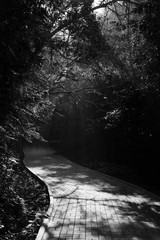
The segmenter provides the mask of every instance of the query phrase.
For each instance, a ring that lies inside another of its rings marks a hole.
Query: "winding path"
[[[50,192],[50,206],[48,210],[48,215],[44,220],[42,225],[38,233],[36,240],[110,240],[160,240],[160,200],[153,195],[145,191],[113,178],[74,164],[65,158],[55,153],[48,147],[41,147],[37,149],[29,147],[31,148],[25,148],[25,163],[28,168],[45,182],[49,186]]]

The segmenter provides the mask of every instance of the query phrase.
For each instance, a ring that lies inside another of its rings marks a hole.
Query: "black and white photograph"
[[[0,0],[0,240],[160,240],[160,0],[4,0]]]

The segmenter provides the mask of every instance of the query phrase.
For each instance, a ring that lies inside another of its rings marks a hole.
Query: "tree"
[[[147,49],[144,56],[141,52],[142,57],[143,55],[143,60],[145,63],[144,69],[147,73],[148,75],[154,77],[152,78],[157,78],[159,74],[159,69],[160,51],[160,47],[159,38],[160,40],[159,31],[160,27],[159,20],[159,14],[160,4],[158,1],[154,0],[153,1],[147,0],[147,1],[141,4],[137,9],[137,13],[141,15],[141,19],[139,23],[140,29],[141,32],[146,40],[145,49]]]
[[[47,38],[50,37],[50,22],[45,20],[48,15],[47,11],[42,4],[45,1],[24,1],[22,2],[14,0],[16,1],[2,1],[0,12],[0,30],[1,34],[0,45],[0,74],[1,78],[0,89],[0,107],[1,111],[0,118],[0,122],[2,134],[1,143],[3,150],[7,147],[6,143],[9,144],[11,149],[11,142],[18,140],[20,135],[23,135],[23,131],[25,123],[24,119],[29,117],[28,116],[32,113],[24,107],[33,100],[31,95],[27,98],[23,90],[28,80],[34,82],[38,79],[35,74],[34,69],[36,67],[40,64],[42,57],[41,53],[44,46],[47,42]]]

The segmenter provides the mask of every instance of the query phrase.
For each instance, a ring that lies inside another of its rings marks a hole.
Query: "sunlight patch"
[[[151,205],[160,206],[160,202],[152,202]]]
[[[65,164],[61,165],[63,164],[57,164],[59,165],[56,165],[52,166],[54,165],[49,165],[48,169],[50,170],[55,169],[69,169],[73,166]]]
[[[149,203],[150,199],[143,196],[144,195],[139,195],[135,194],[134,196],[129,195],[128,198],[129,201],[130,199],[130,202],[135,202],[139,204],[145,203]]]
[[[84,179],[88,177],[88,175],[82,174],[77,174],[77,178]]]
[[[153,222],[149,222],[143,221],[141,222],[146,225],[148,227],[152,228],[156,228],[156,226]]]

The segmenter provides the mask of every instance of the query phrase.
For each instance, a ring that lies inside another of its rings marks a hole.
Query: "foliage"
[[[142,16],[139,24],[141,33],[142,33],[146,40],[146,45],[147,51],[145,56],[143,53],[143,60],[145,63],[145,70],[148,76],[153,78],[156,79],[159,77],[159,69],[160,51],[160,47],[159,38],[160,40],[159,31],[160,27],[159,22],[159,14],[160,4],[157,0],[152,1],[148,0],[141,5],[135,10]]]
[[[50,90],[56,109],[53,119],[53,124],[52,131],[50,138],[55,140],[57,139],[63,141],[62,149],[76,159],[80,158],[84,162],[87,160],[92,162],[96,158],[105,161],[116,161],[120,163],[124,163],[142,169],[145,162],[146,170],[146,174],[150,171],[149,164],[150,157],[153,160],[155,167],[153,171],[157,174],[156,168],[158,161],[159,152],[157,146],[157,142],[159,138],[159,121],[159,73],[158,64],[159,60],[158,45],[158,41],[152,41],[152,34],[156,40],[159,33],[157,24],[153,27],[155,19],[158,19],[158,5],[156,9],[155,7],[158,2],[150,1],[142,1],[135,5],[125,1],[123,4],[116,2],[106,7],[105,15],[97,18],[92,14],[87,17],[75,23],[77,34],[73,36],[75,29],[66,28],[68,38],[63,37],[65,44],[61,48],[59,52],[54,49],[50,64],[53,63],[55,73],[49,76],[53,80]],[[97,29],[94,41],[90,39],[93,30]],[[96,41],[101,42],[98,52]],[[148,10],[151,4],[153,11]],[[88,24],[86,30],[84,22]],[[81,32],[79,26],[83,26]]]
[[[38,70],[42,60],[42,55],[44,44],[47,44],[48,40],[51,36],[50,31],[51,26],[50,21],[46,19],[48,15],[47,11],[43,5],[44,1],[7,1],[1,1],[0,16],[0,31],[1,35],[0,40],[0,107],[0,159],[1,163],[0,178],[0,188],[1,192],[0,203],[0,220],[2,239],[28,239],[33,235],[37,228],[37,222],[34,226],[30,226],[31,230],[25,229],[31,216],[34,220],[37,210],[31,201],[27,199],[30,194],[26,195],[26,190],[38,197],[40,206],[43,208],[40,202],[45,202],[46,196],[39,198],[38,195],[39,190],[36,187],[42,188],[25,172],[25,168],[20,163],[24,156],[22,146],[24,139],[30,141],[34,138],[42,139],[37,131],[34,118],[41,118],[40,107],[39,108],[39,113],[33,111],[36,104],[44,99],[44,93],[46,89],[46,85],[38,75]],[[40,191],[41,195],[47,189],[41,189]]]
[[[1,34],[0,45],[0,76],[1,80],[0,87],[0,146],[2,162],[2,175],[5,176],[2,186],[5,190],[10,185],[13,177],[10,171],[10,165],[9,160],[11,156],[19,159],[23,158],[22,145],[23,141],[43,140],[37,125],[48,124],[48,120],[52,117],[48,140],[59,140],[64,143],[63,147],[66,153],[71,153],[74,149],[74,155],[86,161],[85,157],[91,161],[95,158],[135,164],[141,162],[142,167],[145,160],[150,158],[155,150],[154,159],[156,165],[159,154],[157,140],[160,136],[157,130],[159,126],[159,46],[159,4],[157,0],[137,1],[100,1],[99,5],[95,6],[92,1],[67,1],[51,1],[37,0],[33,1],[3,0],[1,4],[0,15],[0,30]],[[18,206],[20,205],[21,216],[27,215],[23,197],[12,188],[8,199],[14,199]],[[94,10],[105,8],[103,16],[97,17]],[[7,198],[4,192],[2,199]],[[13,212],[11,218],[15,217]],[[12,200],[7,204],[12,204]]]
[[[112,6],[112,2],[104,1],[102,5],[94,7],[92,1],[58,1],[54,2],[48,1],[27,1],[20,2],[16,1],[2,1],[1,14],[1,22],[0,29],[2,37],[0,43],[1,47],[0,60],[2,64],[0,69],[1,83],[0,93],[1,99],[1,115],[0,124],[6,136],[1,138],[1,144],[3,152],[7,152],[11,147],[10,142],[19,141],[24,138],[31,142],[32,137],[40,138],[35,130],[36,128],[33,122],[35,115],[39,119],[49,113],[54,111],[54,104],[49,102],[47,98],[51,84],[56,88],[57,82],[57,78],[62,81],[62,77],[70,72],[70,78],[73,66],[72,64],[74,60],[79,63],[85,62],[88,64],[97,60],[102,61],[101,53],[105,50],[105,60],[107,52],[111,56],[113,52],[110,47],[106,42],[100,29],[100,25],[95,16],[92,10],[102,7]],[[46,69],[39,70],[39,66],[44,60],[44,56],[49,50],[51,59],[56,58],[59,53],[62,57],[57,60],[58,67],[56,71],[55,67],[56,62],[52,62],[52,66],[51,73],[46,78]],[[70,91],[73,92],[74,84],[70,84]],[[50,80],[53,75],[58,76],[51,82]],[[61,83],[58,83],[58,90]],[[61,61],[63,61],[62,68],[61,65]],[[65,89],[67,84],[65,82]]]
[[[34,113],[32,109],[35,103],[42,97],[42,92],[40,95],[42,81],[40,81],[36,74],[34,69],[38,67],[42,59],[41,55],[44,44],[46,44],[50,35],[50,25],[49,21],[46,21],[47,13],[46,9],[42,5],[43,1],[26,2],[14,1],[2,1],[0,12],[1,17],[0,22],[1,22],[0,27],[1,36],[0,45],[0,60],[1,64],[0,69],[1,84],[0,91],[0,110],[1,108],[0,122],[2,133],[0,140],[1,149],[5,153],[9,153],[18,151],[17,144],[25,138],[30,139],[32,134],[28,128],[36,128],[33,124],[33,117]]]
[[[40,220],[38,216],[40,216],[40,211],[45,211],[48,204],[46,193],[45,194],[46,189],[43,185],[42,187],[39,182],[31,177],[30,174],[26,170],[23,165],[19,164],[18,160],[12,157],[7,162],[3,159],[1,159],[1,163],[0,178],[2,184],[0,186],[1,195],[0,200],[0,234],[3,239],[35,239],[34,233],[37,228],[38,231],[38,227],[40,223]]]

